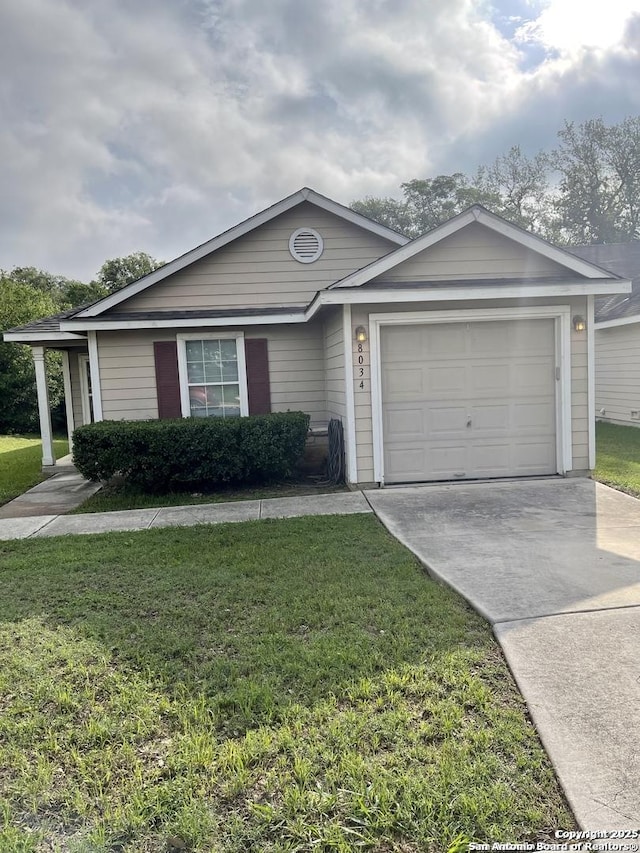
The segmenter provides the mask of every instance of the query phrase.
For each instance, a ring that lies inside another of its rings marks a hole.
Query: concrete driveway
[[[640,829],[640,501],[585,479],[523,481],[397,488],[365,492],[375,512],[391,532],[417,555],[433,574],[454,588],[490,621],[580,825],[585,829]]]

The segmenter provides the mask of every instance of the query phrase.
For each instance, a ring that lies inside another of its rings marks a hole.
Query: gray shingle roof
[[[82,308],[76,307],[51,316],[32,321],[27,324],[12,328],[5,331],[14,332],[60,332],[60,321],[71,317]]]
[[[276,316],[302,311],[305,306],[296,305],[290,306],[259,308],[235,308],[219,310],[196,309],[192,310],[129,312],[112,312],[98,319],[105,320],[121,321],[134,320],[162,320],[171,319],[179,327],[180,320],[225,318],[231,316],[243,317],[248,316]],[[60,320],[70,319],[78,312],[82,310],[81,306],[52,316],[40,319],[25,325],[6,330],[13,333],[18,332],[60,332]],[[84,321],[78,320],[78,331],[82,333]]]
[[[619,319],[640,314],[640,240],[626,243],[606,244],[598,244],[570,247],[571,252],[584,259],[632,281],[632,292],[627,294],[619,294],[600,298],[596,300],[595,313],[596,322]]]

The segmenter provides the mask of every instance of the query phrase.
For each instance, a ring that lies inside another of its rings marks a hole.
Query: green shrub
[[[107,480],[119,473],[129,482],[149,491],[165,491],[178,488],[211,487],[221,484],[275,480],[288,476],[304,450],[310,417],[300,411],[238,418],[194,418],[171,420],[127,421],[104,421],[79,427],[73,434],[74,462],[78,470],[90,480]]]

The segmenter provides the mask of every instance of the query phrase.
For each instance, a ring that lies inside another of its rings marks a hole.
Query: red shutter
[[[248,394],[248,404],[249,414],[266,414],[271,412],[268,354],[268,344],[267,339],[245,339],[245,352]]]
[[[160,341],[154,343],[154,355],[159,419],[177,418],[182,417],[177,352],[177,345],[175,341]]]

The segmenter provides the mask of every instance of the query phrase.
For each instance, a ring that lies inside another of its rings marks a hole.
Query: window
[[[243,335],[234,334],[219,333],[214,337],[203,338],[201,334],[178,335],[179,368],[183,416],[206,417],[235,417],[248,414],[246,376]]]

